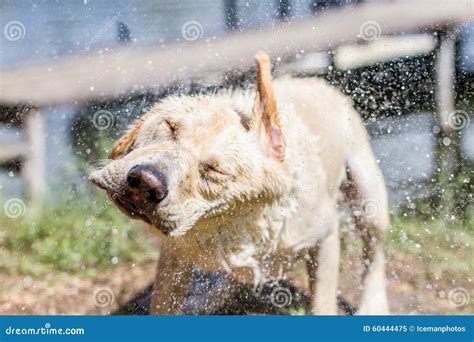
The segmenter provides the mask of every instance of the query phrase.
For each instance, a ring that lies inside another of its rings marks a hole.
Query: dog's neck
[[[270,278],[267,265],[272,257],[280,253],[282,247],[281,242],[286,220],[294,215],[296,211],[296,198],[278,198],[268,202],[256,201],[252,203],[247,202],[233,207],[232,212],[209,220],[200,221],[184,235],[173,239],[173,243],[185,254],[190,253],[187,257],[196,262],[197,266],[207,271],[212,271],[222,269],[233,273],[238,269],[251,269],[252,277],[246,280],[256,284]]]

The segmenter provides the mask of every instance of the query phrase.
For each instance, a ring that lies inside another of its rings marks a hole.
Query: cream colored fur
[[[364,314],[388,314],[385,284],[383,238],[388,226],[387,196],[383,179],[370,147],[367,134],[349,99],[320,79],[299,79],[283,78],[272,82],[281,126],[286,145],[284,160],[280,162],[268,154],[260,133],[242,125],[242,118],[251,123],[254,106],[255,91],[247,90],[228,91],[205,97],[170,97],[155,106],[135,130],[134,138],[121,143],[127,146],[127,151],[118,150],[116,159],[91,175],[91,180],[112,194],[123,186],[125,176],[132,166],[141,163],[157,165],[168,174],[170,194],[151,214],[151,228],[161,240],[161,254],[158,267],[151,310],[154,314],[178,314],[188,290],[193,267],[197,266],[207,271],[225,270],[237,280],[252,284],[257,292],[263,282],[290,276],[292,265],[301,260],[306,261],[311,282],[312,314],[337,314],[336,302],[339,261],[339,238],[338,201],[342,198],[350,204],[354,211],[357,225],[365,242],[366,270],[363,281],[364,288],[359,313]],[[214,160],[225,172],[213,174],[216,179],[203,181],[198,171],[203,160]],[[161,121],[170,117],[178,123],[178,141],[170,141]]]

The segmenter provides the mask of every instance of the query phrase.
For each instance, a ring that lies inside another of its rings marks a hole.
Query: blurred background
[[[135,1],[85,0],[1,0],[0,7],[0,314],[111,313],[152,282],[157,247],[141,225],[126,218],[87,182],[87,174],[106,157],[114,140],[155,102],[170,94],[210,94],[224,87],[250,87],[254,80],[253,55],[258,49],[268,50],[274,62],[275,76],[322,77],[352,98],[370,133],[372,145],[387,182],[392,208],[392,226],[387,240],[389,300],[393,314],[473,314],[474,234],[473,186],[474,176],[474,101],[474,1],[434,1],[267,0],[257,1],[233,0],[139,0]],[[344,228],[341,294],[356,306],[362,269],[357,263],[361,247],[350,221]],[[285,313],[305,313],[305,306],[288,309]]]

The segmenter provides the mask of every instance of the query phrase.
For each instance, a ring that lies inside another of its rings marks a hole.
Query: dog
[[[311,314],[337,315],[337,298],[340,254],[339,209],[341,200],[348,204],[354,216],[355,225],[364,243],[363,253],[364,261],[363,288],[359,314],[385,314],[389,313],[385,284],[384,236],[389,226],[387,195],[384,180],[370,146],[368,135],[358,114],[348,98],[321,79],[283,77],[272,81],[270,58],[265,52],[256,54],[257,80],[255,89],[223,91],[207,96],[171,96],[159,102],[133,124],[127,132],[113,146],[107,164],[90,175],[90,181],[106,191],[109,196],[126,215],[144,221],[160,238],[160,254],[151,305],[151,314],[180,314],[189,289],[193,268],[198,267],[206,272],[223,271],[238,281],[252,285],[256,290],[266,282],[290,277],[295,263],[304,263],[308,273]]]

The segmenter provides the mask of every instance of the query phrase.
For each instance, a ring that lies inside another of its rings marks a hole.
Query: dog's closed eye
[[[212,174],[217,175],[227,176],[230,175],[219,167],[219,166],[220,165],[215,162],[204,162],[199,165],[199,171],[203,176],[214,175]]]
[[[165,119],[163,122],[166,126],[169,131],[170,135],[170,136],[173,140],[177,140],[179,127],[179,124],[168,119]]]
[[[202,178],[211,180],[218,181],[225,177],[229,176],[229,173],[220,168],[218,163],[214,161],[209,161],[211,162],[202,162],[199,167],[199,171]]]
[[[199,187],[203,195],[211,198],[219,195],[225,189],[228,184],[228,181],[231,175],[220,167],[216,162],[202,162],[199,166],[199,174],[200,176]]]

